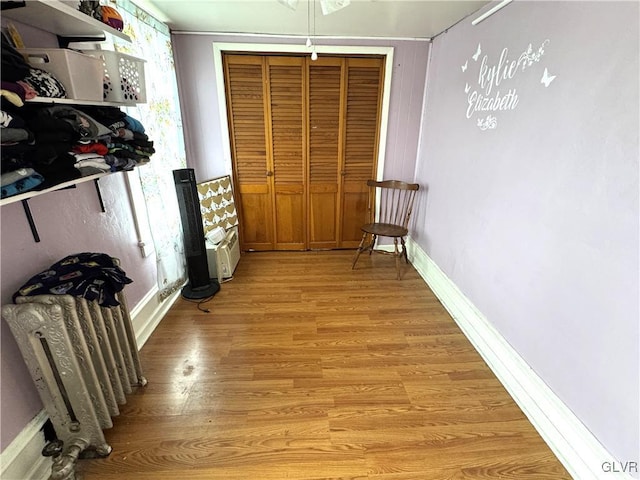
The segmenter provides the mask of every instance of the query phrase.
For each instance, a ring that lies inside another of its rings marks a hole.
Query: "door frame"
[[[228,43],[224,42],[213,42],[214,70],[219,109],[220,126],[223,140],[222,147],[225,172],[234,178],[233,173],[230,139],[222,54],[226,52],[238,52],[270,54],[275,53],[299,53],[310,54],[309,49],[303,44]],[[319,55],[326,54],[351,55],[376,55],[385,57],[385,64],[380,121],[380,131],[377,164],[376,179],[381,180],[383,177],[390,101],[391,81],[393,69],[393,59],[394,47],[372,46],[348,46],[316,45],[316,51]]]

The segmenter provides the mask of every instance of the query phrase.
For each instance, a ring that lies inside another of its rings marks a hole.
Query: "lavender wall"
[[[230,140],[221,133],[219,110],[214,72],[213,43],[243,43],[282,44],[303,43],[300,39],[219,35],[174,34],[172,38],[178,78],[183,121],[185,128],[187,160],[189,166],[195,169],[199,181],[225,174],[223,158],[222,143]],[[394,57],[385,166],[385,178],[413,179],[421,113],[420,106],[422,101],[429,44],[423,41],[345,40],[333,40],[321,39],[316,42],[323,45],[372,46],[394,47]]]
[[[120,259],[123,268],[134,281],[126,290],[129,306],[133,307],[156,285],[156,269],[154,256],[143,259],[139,249],[129,200],[122,172],[100,179],[101,190],[107,213],[101,213],[95,189],[92,182],[79,185],[76,189],[53,192],[33,198],[29,202],[41,239],[40,243],[34,243],[21,203],[14,203],[1,207],[1,295],[0,300],[1,304],[10,303],[12,294],[27,280],[56,261],[70,254],[87,251],[104,252]],[[4,449],[36,414],[43,408],[20,353],[7,324],[1,321],[1,412],[2,424],[0,440],[0,449]],[[40,32],[39,36],[30,37],[32,29],[18,25],[27,45],[51,46],[55,40]]]
[[[422,137],[416,174],[417,180],[428,187],[415,218],[415,240],[616,458],[622,461],[639,461],[638,421],[639,417],[639,318],[638,55],[638,2],[533,2],[517,1],[473,28],[467,19],[434,40],[429,68]],[[469,98],[489,90],[489,75],[506,47],[508,60],[487,97],[501,96],[501,111],[467,112]],[[510,62],[526,52],[531,43],[531,66],[510,70]],[[477,124],[495,116],[495,128],[481,129]],[[480,43],[481,53],[473,59]]]

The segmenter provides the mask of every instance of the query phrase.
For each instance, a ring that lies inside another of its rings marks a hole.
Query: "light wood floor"
[[[566,479],[570,477],[414,269],[407,266],[403,280],[397,281],[392,257],[361,255],[356,271],[351,270],[352,251],[279,253],[244,253],[233,279],[206,305],[212,313],[199,312],[195,305],[180,298],[140,352],[149,385],[130,396],[113,428],[104,432],[114,451],[107,459],[81,461],[78,470],[83,480],[168,479],[318,480],[323,479],[429,480],[492,479]]]

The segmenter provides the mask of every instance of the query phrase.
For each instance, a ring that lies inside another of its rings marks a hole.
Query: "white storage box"
[[[206,248],[208,268],[210,278],[217,278],[219,283],[224,279],[232,277],[240,258],[238,235],[237,229],[233,228],[226,232],[225,239],[216,245],[212,245],[207,242]]]
[[[100,60],[88,55],[67,49],[28,48],[19,50],[26,58],[29,64],[50,73],[64,85],[68,99],[96,101],[102,101],[103,96],[102,92],[103,68]]]
[[[84,50],[85,53],[100,59],[103,63],[104,72],[103,89],[103,101],[126,103],[130,104],[146,102],[146,90],[144,68],[144,60],[118,52],[102,50]]]

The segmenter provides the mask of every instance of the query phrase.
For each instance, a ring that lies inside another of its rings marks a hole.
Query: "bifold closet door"
[[[341,199],[340,192],[342,162],[343,98],[342,80],[345,60],[341,58],[321,57],[316,61],[310,61],[308,70],[309,80],[308,106],[309,104],[309,140],[308,144],[309,172],[308,190],[309,202],[309,249],[327,249],[339,247]]]
[[[369,192],[365,182],[376,177],[380,125],[380,117],[384,61],[382,58],[347,58],[344,82],[346,86],[343,165],[341,171],[341,219],[339,247],[350,248],[359,246],[362,235],[360,226],[372,220],[373,216],[373,199],[369,199]]]
[[[270,250],[274,248],[274,232],[272,186],[272,167],[269,163],[267,144],[270,134],[267,122],[268,108],[268,93],[266,87],[266,69],[262,56],[236,55],[223,55],[226,81],[227,105],[234,173],[237,192],[237,204],[241,218],[240,227],[243,249]]]
[[[309,61],[309,203],[310,221],[309,248],[353,248],[358,246],[362,235],[360,227],[372,219],[374,199],[370,199],[366,181],[376,177],[384,59],[380,58],[342,58],[322,57],[314,62]]]
[[[306,93],[305,76],[305,57],[284,57],[272,56],[266,58],[268,77],[268,116],[270,120],[270,138],[268,154],[273,174],[269,176],[272,181],[275,241],[273,248],[277,250],[306,250],[306,199],[305,190],[306,164],[305,97]]]
[[[224,55],[224,61],[227,84],[227,99],[234,170],[238,193],[241,220],[242,246],[244,250],[306,250],[306,170],[305,63],[303,57]]]

